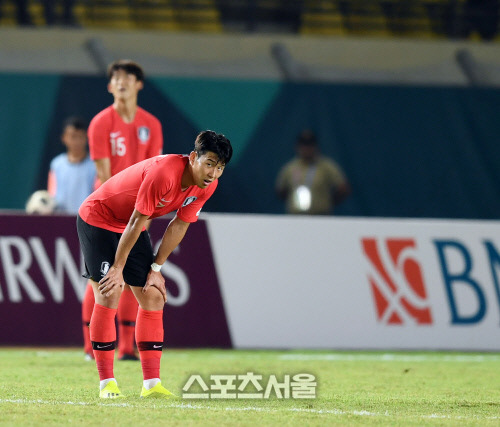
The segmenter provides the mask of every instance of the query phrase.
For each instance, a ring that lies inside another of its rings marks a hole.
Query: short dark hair
[[[206,130],[199,133],[195,141],[194,151],[200,156],[208,152],[212,152],[218,156],[220,162],[227,165],[231,159],[233,151],[230,140],[223,135],[210,130]]]
[[[81,130],[86,132],[87,128],[87,126],[86,122],[82,117],[76,116],[71,116],[67,118],[66,118],[63,123],[62,130],[63,131],[69,126],[71,126],[78,130]]]
[[[144,72],[141,66],[135,62],[131,60],[125,59],[121,59],[123,60],[118,60],[111,63],[108,67],[107,73],[108,75],[108,80],[112,80],[111,79],[114,73],[119,70],[124,70],[127,74],[131,74],[135,75],[136,79],[139,81],[144,81]]]
[[[303,129],[299,134],[296,141],[297,145],[304,145],[313,146],[317,145],[317,138],[315,132],[310,129]]]

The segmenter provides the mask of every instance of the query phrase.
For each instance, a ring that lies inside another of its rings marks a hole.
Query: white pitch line
[[[286,354],[278,356],[280,360],[303,361],[367,361],[410,362],[496,362],[500,361],[500,355],[415,355],[393,354],[395,353],[385,354],[301,354]]]
[[[472,362],[496,362],[500,361],[500,354],[496,353],[490,354],[420,354],[386,353],[371,354],[361,353],[344,353],[325,353],[321,354],[307,353],[297,353],[279,354],[275,356],[280,360],[315,361],[377,361],[400,362],[463,362],[467,363]],[[217,353],[213,354],[207,354],[206,357],[212,357],[220,359],[248,358],[253,359],[261,357],[259,354],[232,354],[225,352]],[[71,356],[80,355],[79,351],[60,351],[56,352],[44,351],[37,351],[36,355],[40,357],[50,357],[62,355]],[[179,352],[173,356],[180,357]]]
[[[359,411],[347,411],[336,409],[317,409],[297,408],[293,407],[289,408],[279,408],[281,409],[258,407],[215,407],[208,405],[182,404],[165,404],[158,407],[191,410],[229,411],[240,412],[248,411],[269,413],[286,412],[297,412],[302,413],[357,416],[380,417],[393,417],[398,415],[391,414],[387,411],[383,413],[372,412],[363,410]],[[33,404],[56,405],[89,406],[121,407],[132,408],[144,408],[144,405],[139,404],[102,402],[97,403],[85,402],[73,402],[69,401],[63,402],[54,401],[19,399],[0,399],[0,404],[5,403]],[[437,419],[462,420],[500,420],[500,416],[490,416],[486,417],[470,416],[457,416],[437,414],[429,414],[431,415],[410,416],[410,418]]]

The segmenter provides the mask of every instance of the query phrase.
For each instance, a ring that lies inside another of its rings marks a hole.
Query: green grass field
[[[246,375],[249,371],[262,376],[261,386],[265,388],[271,375],[282,383],[285,375],[293,376],[300,373],[314,374],[317,382],[315,399],[278,398],[273,391],[268,399],[180,399],[175,401],[139,399],[142,376],[139,362],[115,362],[115,375],[126,400],[99,400],[98,395],[98,377],[94,362],[85,362],[80,349],[0,348],[0,425],[127,425],[215,425],[287,424],[292,425],[451,425],[500,426],[500,354],[411,352],[253,351],[221,350],[165,350],[162,359],[162,379],[165,386],[181,397],[187,380],[194,374],[199,374],[209,388],[209,395],[216,394],[211,375]],[[243,391],[249,393],[259,391],[251,383]],[[200,387],[193,387],[186,392],[202,391]]]

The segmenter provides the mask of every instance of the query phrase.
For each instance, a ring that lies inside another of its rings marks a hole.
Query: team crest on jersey
[[[142,126],[138,128],[138,137],[141,142],[141,143],[145,143],[149,140],[150,136],[150,130],[149,128],[145,126]]]
[[[184,207],[190,204],[196,200],[198,198],[194,196],[189,196],[191,197],[187,197],[184,202],[183,201],[182,207]]]

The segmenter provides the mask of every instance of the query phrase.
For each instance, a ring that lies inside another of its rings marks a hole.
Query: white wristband
[[[159,272],[160,271],[162,266],[156,263],[152,263],[151,265],[151,269],[155,272]]]

